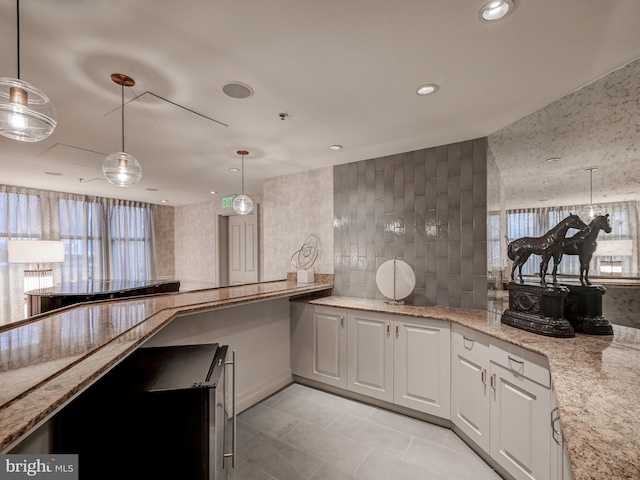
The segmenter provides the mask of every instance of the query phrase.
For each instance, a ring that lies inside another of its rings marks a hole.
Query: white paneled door
[[[250,215],[233,215],[229,217],[229,284],[234,285],[258,282],[258,215],[253,211]]]

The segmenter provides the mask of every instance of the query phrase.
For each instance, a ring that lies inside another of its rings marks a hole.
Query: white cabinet
[[[315,310],[313,318],[313,368],[311,378],[326,384],[342,388],[346,388],[346,317],[345,310],[318,306]]]
[[[371,312],[348,310],[348,330],[347,389],[358,393],[389,402],[393,402],[393,339],[391,334],[393,319],[391,315]]]
[[[470,341],[460,344],[454,341],[452,345],[451,392],[451,419],[454,424],[483,450],[488,453],[490,445],[490,408],[491,390],[488,382],[490,366],[489,359],[479,354],[476,347],[477,343]]]
[[[392,315],[374,312],[348,311],[348,333],[347,388],[352,391],[443,418],[450,418],[450,333],[449,322]]]
[[[552,388],[551,407],[552,407],[551,414],[552,441],[551,444],[551,480],[573,480],[573,476],[567,447],[563,436],[562,427],[559,416],[557,401]]]
[[[311,379],[330,385],[346,389],[346,312],[342,309],[292,302],[290,311],[291,317],[291,366],[292,374]]]
[[[491,363],[491,382],[493,398],[491,404],[491,427],[490,456],[517,479],[548,479],[550,474],[550,453],[549,449],[550,431],[550,393],[549,389],[501,365]]]
[[[552,472],[551,457],[551,403],[550,378],[545,359],[539,355],[464,327],[454,324],[452,330],[452,422],[511,475],[518,480],[548,480]]]
[[[394,403],[443,418],[450,418],[450,323],[429,319],[416,319],[408,317],[394,316],[393,332],[394,336]]]

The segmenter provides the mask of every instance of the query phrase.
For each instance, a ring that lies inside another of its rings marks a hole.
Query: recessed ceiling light
[[[341,145],[332,145],[328,148],[333,151],[337,151],[343,148]]]
[[[168,200],[163,199],[162,201],[161,199],[161,203],[168,203]]]
[[[438,89],[437,85],[431,84],[426,84],[421,86],[416,89],[416,94],[422,96],[431,94],[437,91]]]
[[[240,82],[234,81],[223,85],[222,89],[224,93],[228,96],[233,98],[240,99],[246,98],[252,96],[254,93],[253,89],[249,86]]]
[[[560,157],[551,157],[546,160],[546,162],[551,163],[557,162],[560,161]]]
[[[53,176],[61,176],[64,174],[57,172],[52,172],[46,171],[48,172],[44,172],[45,174]]]
[[[210,195],[211,194],[213,195],[217,193],[217,191],[210,191]]]
[[[241,171],[237,168],[229,168],[229,171],[233,173],[237,173]]]
[[[551,184],[551,181],[547,181],[549,180],[541,182],[544,184],[542,185],[547,185]]]
[[[509,13],[513,10],[514,4],[512,0],[492,0],[492,1],[484,5],[479,12],[479,17],[481,21],[486,22],[490,22],[498,20],[505,17]]]

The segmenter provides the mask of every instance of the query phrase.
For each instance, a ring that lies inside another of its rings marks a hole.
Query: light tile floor
[[[231,471],[229,480],[440,480],[446,479],[465,480],[496,480],[501,478],[450,430],[388,411],[297,384],[293,384],[238,415],[238,460],[235,469]]]

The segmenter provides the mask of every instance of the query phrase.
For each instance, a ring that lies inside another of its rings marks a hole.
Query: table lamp
[[[24,240],[8,240],[8,259],[9,263],[16,263],[37,264],[37,269],[24,269],[24,292],[36,289],[51,287],[53,286],[53,270],[50,268],[42,268],[42,264],[49,263],[60,263],[64,261],[65,254],[64,249],[64,243],[60,241]]]

